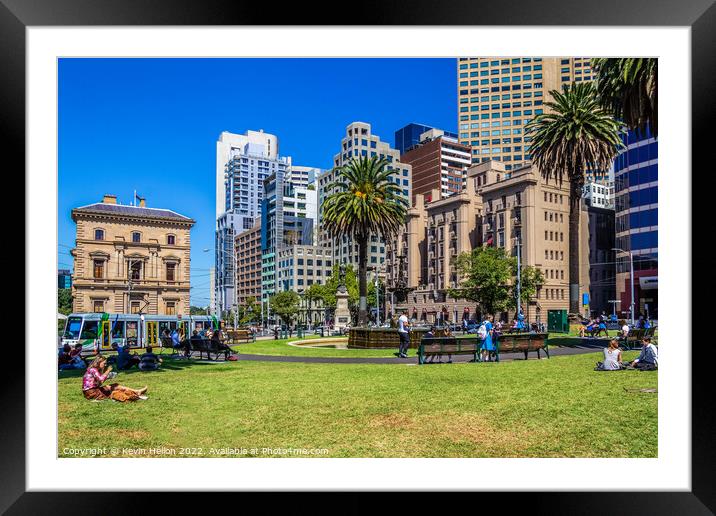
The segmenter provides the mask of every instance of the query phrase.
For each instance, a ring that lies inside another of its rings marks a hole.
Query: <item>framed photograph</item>
[[[692,298],[691,277],[714,262],[692,248],[692,208],[708,189],[692,188],[692,157],[704,155],[714,104],[712,91],[715,9],[710,1],[576,5],[561,0],[503,5],[359,5],[350,22],[306,17],[306,5],[277,9],[267,21],[265,6],[212,2],[97,3],[0,0],[3,118],[8,151],[26,171],[26,304],[12,321],[24,321],[24,369],[11,360],[5,372],[2,509],[11,514],[81,511],[90,496],[110,513],[123,513],[127,491],[447,491],[523,493],[504,503],[554,513],[707,514],[714,510],[711,385],[705,379],[708,360],[690,343],[707,329]]]

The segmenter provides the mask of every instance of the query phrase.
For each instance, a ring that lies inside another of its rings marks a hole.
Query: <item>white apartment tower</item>
[[[261,131],[248,130],[245,134],[236,134],[224,131],[220,134],[216,147],[216,214],[217,218],[215,248],[215,300],[217,312],[229,310],[233,307],[235,296],[235,274],[233,260],[235,235],[252,227],[261,214],[261,204],[263,196],[263,180],[277,172],[285,173],[290,166],[291,161],[289,157],[280,157],[278,137]]]

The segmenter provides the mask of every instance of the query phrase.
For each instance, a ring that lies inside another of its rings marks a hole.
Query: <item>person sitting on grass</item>
[[[625,369],[625,367],[622,363],[621,350],[618,342],[616,339],[612,339],[609,343],[608,347],[604,348],[603,352],[604,354],[604,362],[597,362],[596,371],[608,371]]]
[[[642,339],[642,349],[639,357],[630,363],[628,367],[641,370],[654,370],[658,369],[658,351],[655,345],[651,341],[651,337],[646,337]]]
[[[140,389],[132,389],[115,383],[108,385],[102,385],[106,380],[112,377],[112,366],[108,366],[106,357],[99,355],[92,361],[83,378],[82,389],[84,397],[89,400],[98,400],[111,399],[122,402],[125,401],[135,401],[139,399],[146,399],[145,394],[147,390],[146,386]]]
[[[153,371],[158,369],[162,361],[160,357],[153,353],[153,348],[147,345],[146,352],[139,357],[140,361],[138,366],[140,371]]]
[[[597,325],[597,336],[600,336],[603,331],[608,339],[609,336],[605,320],[601,318]]]
[[[139,356],[135,353],[130,353],[127,345],[122,346],[117,346],[117,359],[116,361],[117,369],[122,370],[127,370],[135,366],[138,366],[140,362]]]

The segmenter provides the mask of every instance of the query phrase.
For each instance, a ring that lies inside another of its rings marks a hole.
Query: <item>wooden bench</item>
[[[240,341],[247,342],[256,342],[255,336],[250,330],[244,329],[238,329],[236,330],[227,330],[226,334],[231,343],[235,343]]]
[[[646,329],[641,328],[639,329],[630,329],[629,333],[626,338],[621,336],[618,340],[621,346],[626,350],[640,349],[638,347],[643,339],[647,337],[653,338],[655,333],[656,327],[651,327]]]
[[[479,343],[478,339],[466,338],[458,339],[454,337],[423,337],[418,347],[418,364],[426,364],[425,359],[430,356],[435,356],[468,354],[473,355],[474,361],[478,361]]]
[[[523,333],[501,334],[493,333],[493,341],[496,351],[496,361],[499,361],[500,352],[508,353],[509,352],[523,352],[526,360],[528,357],[528,352],[533,351],[537,351],[537,358],[541,360],[540,350],[544,350],[546,357],[550,359],[547,341],[548,333]]]

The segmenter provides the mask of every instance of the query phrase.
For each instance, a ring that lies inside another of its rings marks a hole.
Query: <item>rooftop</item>
[[[73,209],[73,213],[77,212],[82,213],[90,213],[109,214],[131,216],[145,218],[151,218],[175,220],[185,222],[195,222],[191,218],[181,215],[171,210],[136,206],[106,203],[96,203]]]

